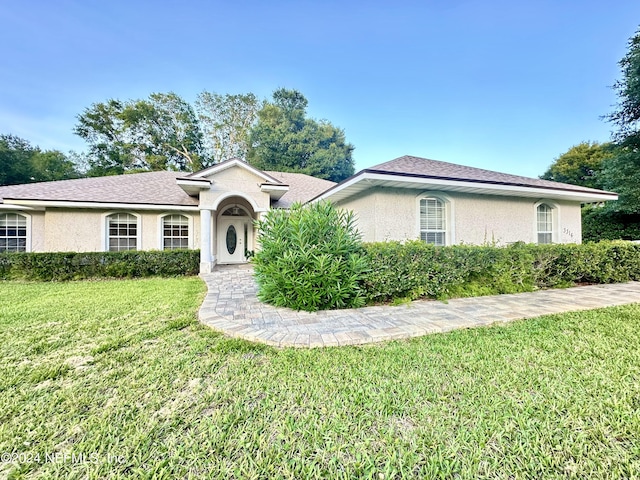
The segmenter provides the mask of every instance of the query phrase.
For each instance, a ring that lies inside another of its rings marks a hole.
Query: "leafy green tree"
[[[619,199],[613,202],[608,202],[606,207],[607,211],[611,211],[632,214],[640,213],[640,152],[630,147],[619,147],[615,156],[605,162],[603,168],[602,173],[604,188],[611,191],[618,193]]]
[[[263,170],[275,170],[304,173],[333,181],[341,181],[354,173],[354,163],[352,158],[353,146],[346,142],[344,131],[335,127],[327,121],[317,121],[306,116],[307,99],[298,91],[280,88],[273,93],[273,101],[265,103],[258,113],[258,121],[250,134],[250,146],[247,157],[249,163]]]
[[[253,93],[232,95],[228,94],[223,95],[204,91],[197,97],[195,106],[202,131],[205,145],[208,147],[215,162],[220,162],[233,158],[246,159],[249,146],[249,140],[250,132],[257,120],[261,104]]]
[[[7,185],[76,178],[80,176],[75,163],[60,152],[55,150],[49,151],[43,151],[37,147],[33,147],[28,141],[13,135],[0,135],[0,185]]]
[[[134,155],[130,153],[130,140],[123,116],[125,104],[117,99],[110,99],[105,102],[94,104],[78,116],[78,123],[74,128],[74,132],[85,140],[89,146],[87,160],[89,168],[87,172],[88,176],[115,175],[138,168],[144,168],[143,164],[137,163]]]
[[[602,174],[604,187],[619,194],[619,201],[610,203],[607,208],[612,211],[631,214],[637,214],[640,210],[640,38],[640,28],[633,37],[629,40],[627,53],[619,63],[621,68],[622,78],[613,85],[618,97],[618,102],[613,112],[605,117],[619,128],[614,134],[614,139],[616,147],[615,154],[605,162]]]
[[[618,98],[618,102],[614,111],[605,117],[609,121],[615,124],[618,128],[614,135],[614,140],[622,146],[628,146],[638,148],[640,143],[640,28],[629,41],[627,45],[628,49],[627,53],[618,63],[621,69],[622,78],[614,83],[613,87],[616,91]]]
[[[170,92],[166,94],[160,93],[151,94],[148,99],[123,102],[119,100],[111,99],[104,103],[96,103],[79,115],[74,132],[86,140],[89,145],[89,175],[121,174],[128,171],[145,170],[166,170],[197,171],[208,163],[204,157],[202,137],[197,117],[192,107],[178,95]]]
[[[165,94],[161,93],[152,93],[148,100],[140,100],[127,106],[123,113],[126,127],[130,128],[137,142],[136,148],[138,155],[144,158],[152,170],[159,170],[174,169],[184,171],[197,171],[203,167],[203,151],[202,134],[196,114],[192,106],[173,92]]]
[[[628,42],[628,51],[619,63],[623,77],[613,85],[619,99],[614,111],[604,117],[618,128],[613,135],[614,148],[611,158],[604,159],[599,177],[604,188],[619,193],[619,201],[608,202],[604,207],[587,206],[583,210],[583,239],[588,240],[611,239],[639,239],[640,225],[640,74],[640,28]]]
[[[599,189],[603,188],[601,171],[602,171],[604,160],[613,157],[613,150],[610,144],[601,144],[597,142],[583,142],[574,146],[554,160],[552,164],[540,178],[557,182],[566,183]]]
[[[78,170],[77,166],[74,161],[70,160],[68,156],[57,150],[45,151],[44,152],[37,148],[35,154],[31,157],[32,177],[32,181],[40,182],[45,181],[51,181],[78,178],[82,176]]]
[[[32,174],[32,169],[30,161],[35,152],[33,148],[27,141],[12,135],[0,135],[0,185],[6,185],[26,183],[31,182]]]

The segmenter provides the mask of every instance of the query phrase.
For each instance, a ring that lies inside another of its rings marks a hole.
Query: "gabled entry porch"
[[[241,193],[235,193],[222,199],[211,209],[201,208],[200,212],[201,218],[201,273],[208,273],[217,264],[239,264],[246,263],[250,252],[255,250],[255,233],[254,222],[259,219],[261,209],[257,208],[252,200]]]

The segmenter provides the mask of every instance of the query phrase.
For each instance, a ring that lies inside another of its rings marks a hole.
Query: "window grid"
[[[443,201],[436,198],[424,198],[420,200],[420,236],[422,241],[439,246],[446,246],[446,207]]]
[[[0,214],[0,252],[26,252],[27,240],[27,218],[23,215],[11,213],[7,213],[3,214]]]
[[[553,215],[551,207],[545,204],[542,204],[537,207],[537,226],[538,244],[548,244],[552,243],[553,233]]]
[[[108,218],[108,250],[111,251],[137,250],[137,219],[134,215],[125,213],[112,214]]]
[[[166,250],[189,249],[189,221],[187,217],[183,215],[176,214],[163,217],[163,248]]]

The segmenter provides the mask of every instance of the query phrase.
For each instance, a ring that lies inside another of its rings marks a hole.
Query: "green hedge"
[[[369,302],[383,302],[401,298],[410,299],[425,297],[442,299],[454,297],[523,292],[540,288],[563,287],[583,283],[609,283],[640,280],[640,245],[628,242],[604,242],[579,245],[546,245],[516,244],[503,248],[487,246],[466,246],[436,247],[417,240],[403,243],[395,242],[370,243],[364,245],[369,268],[362,278],[363,286]]]
[[[113,252],[88,252],[84,253],[68,252],[38,253],[0,253],[0,279],[16,279],[54,281],[87,279],[88,278],[129,278],[136,277],[198,275],[200,256],[198,250],[175,250],[173,251],[135,251]]]
[[[620,212],[610,212],[607,208],[587,206],[582,208],[582,237],[584,242],[596,242],[602,240],[614,240],[618,239],[631,240],[640,240],[640,214],[627,214]]]

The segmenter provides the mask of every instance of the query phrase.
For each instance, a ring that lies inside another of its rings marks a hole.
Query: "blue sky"
[[[612,127],[600,119],[617,101],[611,86],[619,76],[618,61],[624,56],[628,40],[640,25],[640,3],[636,0],[535,0],[318,1],[246,0],[225,1],[44,1],[0,2],[0,133],[13,133],[45,149],[85,151],[84,141],[71,132],[78,114],[95,102],[143,98],[154,92],[175,92],[190,102],[203,90],[220,93],[253,93],[265,99],[278,87],[296,88],[309,99],[308,114],[344,129],[348,141],[355,145],[356,170],[407,154],[528,176],[540,176],[556,157],[581,141],[608,141]]]

